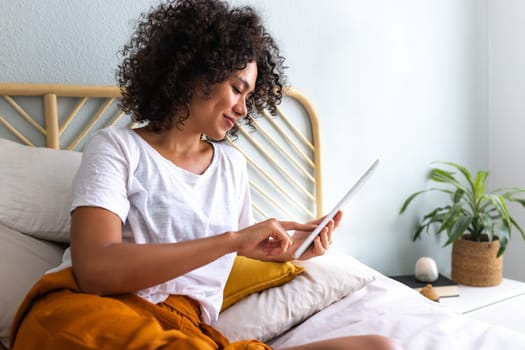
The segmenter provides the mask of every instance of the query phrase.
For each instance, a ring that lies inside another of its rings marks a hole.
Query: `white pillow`
[[[298,265],[303,266],[306,270],[293,280],[281,286],[268,289],[259,293],[253,294],[241,300],[221,313],[218,319],[213,325],[231,341],[254,338],[266,342],[279,335],[324,308],[352,293],[364,287],[374,279],[373,273],[361,267],[361,263],[348,255],[331,251],[329,254],[306,261],[293,261]]]
[[[59,264],[62,258],[63,248],[57,244],[50,242],[39,240],[16,231],[4,226],[0,225],[0,283],[1,287],[0,296],[0,337],[7,337],[9,329],[18,308],[26,294],[33,285],[42,275],[47,270]]]
[[[70,221],[70,208],[72,200],[72,182],[81,161],[81,153],[79,152],[27,146],[0,138],[0,223],[13,229],[42,239],[65,242],[69,241]]]

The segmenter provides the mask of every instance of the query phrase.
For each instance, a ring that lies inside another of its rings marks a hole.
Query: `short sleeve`
[[[127,185],[130,173],[130,152],[122,137],[113,133],[111,128],[100,131],[94,135],[84,150],[80,167],[77,173],[73,184],[74,196],[71,211],[82,206],[93,206],[106,209],[118,215],[123,223],[125,222],[129,211],[130,205],[127,193]]]

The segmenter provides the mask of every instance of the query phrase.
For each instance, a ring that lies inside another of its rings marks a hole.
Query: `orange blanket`
[[[179,350],[196,349],[255,350],[271,349],[270,347],[256,340],[239,341],[231,343],[220,333],[208,325],[201,323],[199,318],[200,310],[198,303],[184,296],[171,296],[162,304],[153,304],[133,294],[105,297],[80,292],[70,268],[56,273],[45,275],[33,286],[20,307],[12,325],[10,343],[12,349],[66,350],[101,349],[115,350],[132,349],[140,350],[165,349],[175,349]]]

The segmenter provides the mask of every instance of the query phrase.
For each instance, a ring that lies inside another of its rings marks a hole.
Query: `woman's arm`
[[[100,294],[116,294],[132,292],[150,287],[174,278],[207,264],[228,253],[240,251],[257,251],[262,258],[276,256],[288,250],[292,242],[284,227],[276,220],[267,220],[237,232],[227,232],[211,237],[170,244],[134,244],[122,242],[122,224],[119,216],[105,209],[94,207],[79,207],[72,212],[71,237],[71,247],[73,270],[80,288],[84,292]],[[306,225],[292,225],[298,229],[310,227]]]

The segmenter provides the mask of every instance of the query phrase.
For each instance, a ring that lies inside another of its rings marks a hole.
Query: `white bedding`
[[[317,340],[342,336],[373,333],[388,336],[398,341],[405,350],[441,349],[452,350],[474,350],[525,349],[525,335],[502,327],[493,326],[454,312],[439,304],[426,299],[417,292],[371,269],[348,255],[341,255],[340,259],[346,260],[349,265],[360,264],[364,269],[368,269],[376,275],[374,280],[366,286],[336,303],[331,305],[272,341],[271,345],[276,348],[296,345]]]

